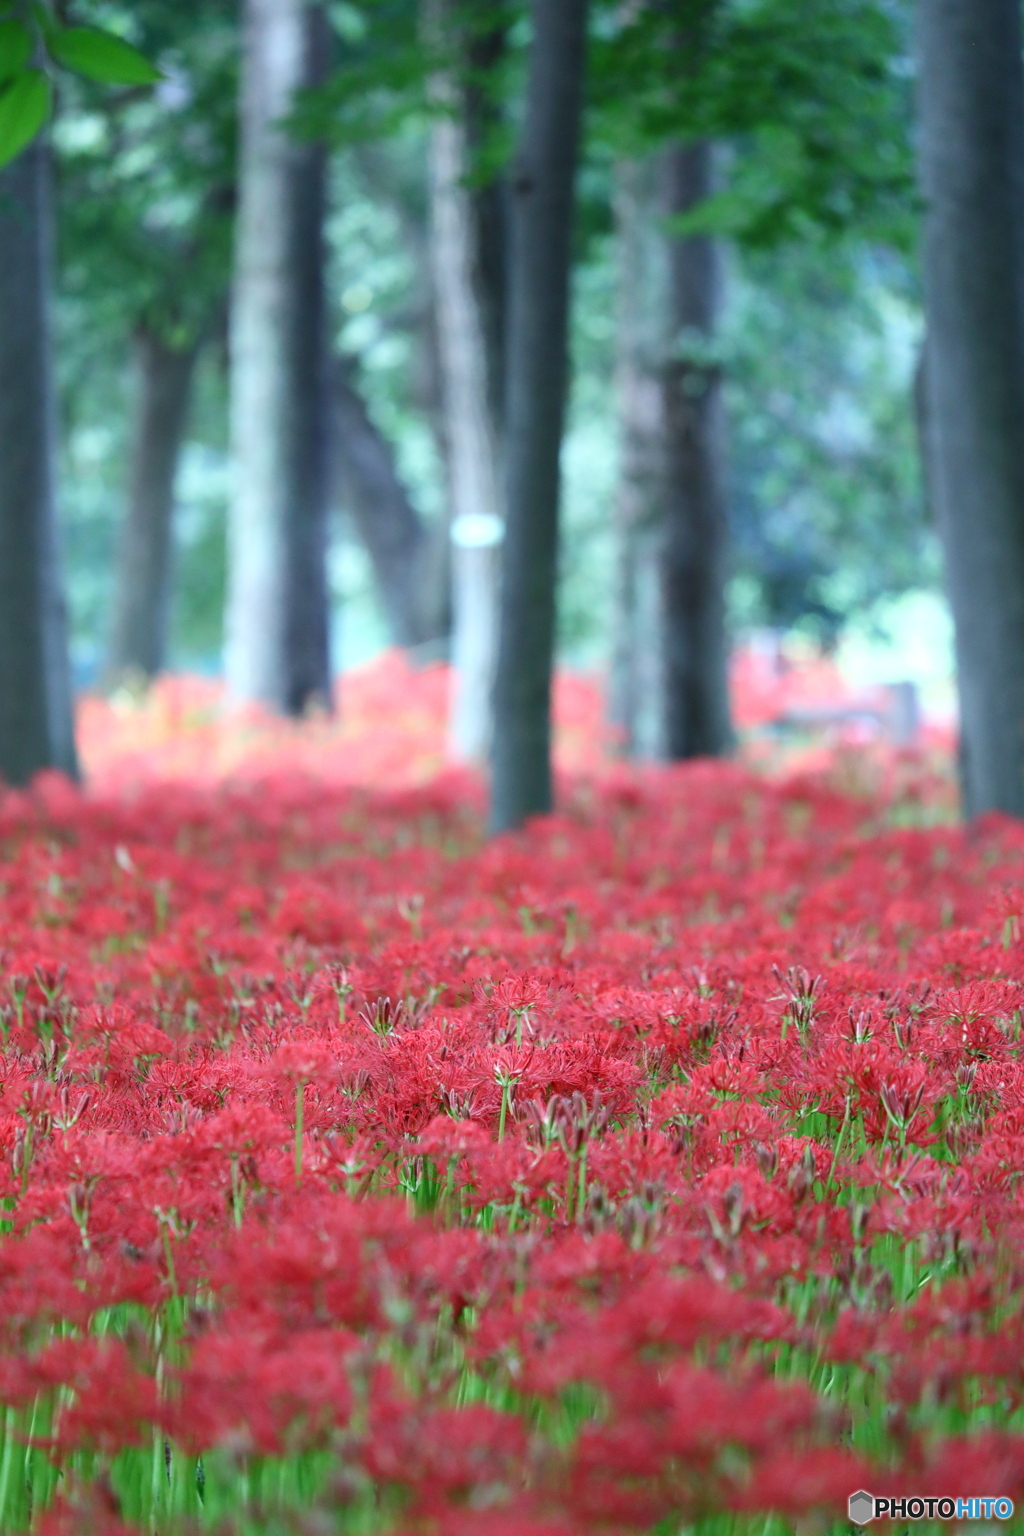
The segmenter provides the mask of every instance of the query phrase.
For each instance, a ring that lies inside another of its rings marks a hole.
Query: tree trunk
[[[923,0],[919,9],[921,165],[926,204],[924,263],[928,337],[927,370],[931,484],[945,555],[956,632],[964,807],[969,816],[994,809],[1024,816],[1024,86],[1019,0]]]
[[[507,176],[500,174],[472,186],[469,191],[473,255],[473,285],[481,317],[493,438],[500,452],[504,429],[504,400],[506,365],[507,303],[509,239],[509,190]],[[501,109],[488,85],[503,62],[508,43],[506,27],[500,26],[471,39],[467,55],[472,75],[465,89],[465,124],[468,159],[474,165],[502,127]]]
[[[449,652],[453,620],[453,569],[451,533],[452,515],[450,488],[451,445],[442,381],[437,297],[431,277],[420,340],[420,406],[428,423],[440,466],[445,490],[437,516],[424,526],[425,541],[418,565],[418,609],[424,634],[447,658]],[[425,265],[430,268],[430,229],[423,254]]]
[[[519,826],[527,816],[551,809],[550,713],[560,481],[559,461],[565,409],[571,248],[586,39],[587,0],[532,0],[533,38],[522,140],[513,179],[512,256],[510,272],[505,434],[506,520],[495,702],[491,828],[495,832]]]
[[[454,81],[446,77],[433,81],[434,95],[450,112],[432,124],[430,142],[431,243],[443,393],[447,427],[452,553],[452,640],[453,692],[449,731],[449,752],[458,761],[483,761],[491,741],[491,700],[496,642],[499,553],[501,534],[497,466],[489,396],[485,322],[474,281],[476,258],[473,205],[466,178],[470,169],[465,118]],[[444,12],[433,17],[436,25],[444,19]]]
[[[350,378],[350,364],[339,358],[331,362],[331,458],[337,498],[352,517],[371,560],[380,597],[393,643],[410,649],[435,636],[429,631],[423,607],[422,570],[428,539],[424,527],[398,475],[391,448],[370,417],[365,402]]]
[[[912,380],[912,403],[920,464],[923,505],[926,521],[933,521],[935,514],[935,497],[933,485],[934,471],[933,459],[935,448],[932,431],[928,379],[928,343],[926,334],[920,346]]]
[[[77,774],[65,612],[54,496],[54,406],[50,348],[51,207],[49,150],[37,140],[0,174],[0,550],[0,777],[10,784],[23,785],[40,769],[52,767]]]
[[[450,449],[441,380],[436,299],[431,273],[429,223],[412,210],[404,195],[389,198],[389,205],[399,223],[408,254],[419,276],[413,321],[416,333],[412,379],[412,403],[429,427],[444,483],[447,487]],[[450,496],[443,496],[439,515],[423,523],[424,544],[417,556],[417,610],[422,631],[421,643],[431,660],[446,653],[451,629],[451,583]],[[363,145],[353,148],[363,176],[371,186],[380,185],[386,172],[372,146]]]
[[[618,478],[613,509],[615,553],[608,716],[624,755],[663,756],[660,722],[664,690],[660,674],[662,651],[660,597],[657,576],[661,522],[662,392],[655,360],[654,320],[659,310],[651,247],[653,230],[650,162],[620,161],[615,170],[614,199],[617,253],[615,386],[620,440]]]
[[[229,697],[236,703],[258,703],[295,715],[314,700],[330,703],[330,671],[326,569],[327,473],[323,222],[326,158],[322,145],[293,142],[281,124],[297,90],[322,78],[328,46],[323,8],[297,0],[246,0],[238,212],[232,322],[231,407],[235,489],[229,522],[229,582],[225,663]]]
[[[115,593],[111,649],[106,672],[109,684],[127,678],[152,679],[165,665],[171,583],[172,529],[175,480],[186,424],[194,368],[199,349],[196,343],[181,350],[171,346],[144,325],[135,335],[136,395],[128,504],[123,527]]]
[[[665,752],[670,760],[726,753],[732,744],[728,694],[724,591],[727,532],[724,478],[724,420],[720,369],[713,354],[721,284],[719,244],[707,236],[672,239],[669,254],[669,329],[671,348],[664,372],[665,490],[665,534],[662,559],[665,695]],[[665,157],[665,208],[669,215],[685,213],[712,191],[712,149],[707,141],[669,150]]]

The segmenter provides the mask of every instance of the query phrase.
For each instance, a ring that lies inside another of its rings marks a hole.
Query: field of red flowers
[[[0,800],[0,1404],[0,1530],[104,1536],[119,1532],[401,1533],[408,1536],[607,1536],[843,1530],[849,1492],[1024,1497],[1024,1066],[1019,1059],[1024,986],[1024,827],[994,819],[965,832],[942,819],[947,791],[907,759],[873,789],[840,787],[836,770],[767,779],[733,764],[566,779],[560,812],[519,835],[483,841],[481,786],[453,773],[398,790],[338,783],[285,745],[269,765],[228,780],[109,775],[85,795],[54,778]]]

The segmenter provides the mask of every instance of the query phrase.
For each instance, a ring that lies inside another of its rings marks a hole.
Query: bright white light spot
[[[356,284],[346,289],[342,295],[341,302],[343,307],[348,313],[357,314],[366,310],[372,302],[373,298],[372,290],[366,284]]]

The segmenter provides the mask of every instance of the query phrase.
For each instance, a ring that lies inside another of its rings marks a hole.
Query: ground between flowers
[[[264,777],[79,794],[56,778],[0,800],[0,1198],[0,1529],[72,1534],[199,1531],[514,1536],[842,1529],[848,1493],[1024,1496],[1024,1306],[1023,827],[992,819],[968,832],[930,823],[938,790],[908,762],[875,794],[841,792],[828,772],[768,780],[729,764],[565,782],[561,810],[521,835],[482,842],[480,786],[464,775],[377,793],[299,773],[280,759]]]

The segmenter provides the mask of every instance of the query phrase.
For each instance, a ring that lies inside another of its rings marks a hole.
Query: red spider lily
[[[1017,930],[1024,833],[998,820],[970,838],[951,828],[885,829],[885,801],[842,794],[823,772],[771,782],[732,763],[566,782],[560,811],[514,837],[481,844],[479,786],[462,776],[374,794],[293,770],[315,761],[274,747],[274,775],[82,795],[53,780],[0,800],[0,1200],[0,1393],[14,1431],[59,1462],[68,1493],[39,1519],[55,1532],[128,1529],[112,1495],[74,1483],[91,1458],[151,1457],[153,1444],[236,1458],[321,1456],[364,1491],[393,1532],[635,1536],[657,1522],[754,1511],[814,1522],[834,1518],[855,1486],[1016,1494],[1023,1465],[1013,1417],[1023,1402],[1020,1238],[1024,1227],[1024,951]],[[858,1403],[877,1403],[877,1465],[851,1450]]]
[[[274,1454],[319,1442],[335,1425],[347,1423],[352,1407],[352,1393],[346,1362],[358,1344],[354,1337],[332,1327],[282,1331],[272,1324],[262,1326],[248,1313],[234,1319],[229,1314],[216,1332],[204,1335],[196,1344],[189,1367],[180,1378],[181,1395],[170,1416],[169,1427],[181,1444],[198,1452],[213,1446],[227,1446],[237,1453]]]

